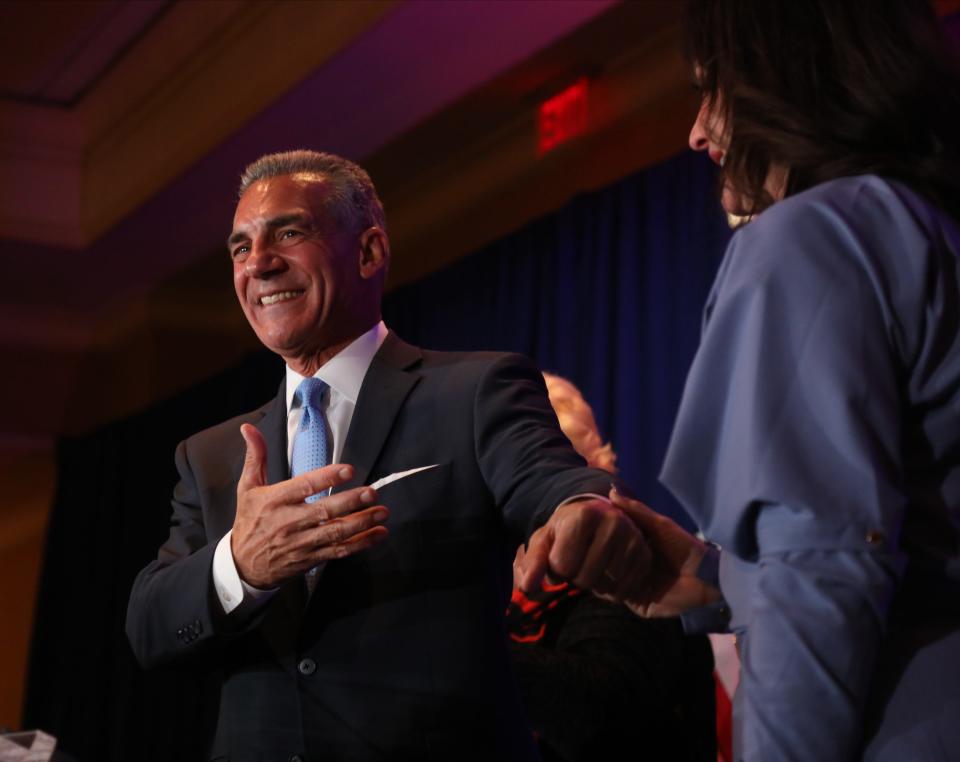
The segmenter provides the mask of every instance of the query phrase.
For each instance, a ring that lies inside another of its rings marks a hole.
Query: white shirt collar
[[[378,324],[360,336],[320,367],[313,376],[324,381],[339,394],[356,404],[363,380],[374,356],[389,333],[382,319]],[[289,415],[296,390],[304,377],[286,365],[286,408]]]

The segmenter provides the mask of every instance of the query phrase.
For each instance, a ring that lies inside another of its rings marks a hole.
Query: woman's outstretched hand
[[[669,518],[655,512],[639,501],[624,496],[612,488],[609,499],[628,516],[643,534],[652,553],[651,567],[640,583],[624,595],[623,603],[639,616],[647,618],[676,616],[687,610],[714,602],[721,597],[720,590],[695,576],[701,561],[707,553],[707,545],[689,533]]]

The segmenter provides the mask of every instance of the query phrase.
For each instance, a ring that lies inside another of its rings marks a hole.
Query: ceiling
[[[4,22],[3,45],[0,49],[0,95],[3,99],[42,106],[67,107],[75,105],[136,42],[148,32],[154,23],[172,4],[170,0],[143,0],[131,3],[114,0],[98,2],[70,2],[59,5],[52,19],[49,5],[18,2],[4,4]]]

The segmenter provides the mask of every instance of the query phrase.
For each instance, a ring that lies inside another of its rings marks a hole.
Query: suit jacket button
[[[308,658],[303,658],[298,665],[298,671],[305,676],[311,676],[316,670],[317,666],[315,660]]]

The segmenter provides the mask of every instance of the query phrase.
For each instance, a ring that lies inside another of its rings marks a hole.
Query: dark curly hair
[[[689,0],[686,11],[686,53],[707,107],[723,118],[729,138],[722,178],[747,201],[748,212],[757,213],[774,201],[763,188],[771,164],[779,164],[789,171],[784,195],[790,195],[832,178],[870,173],[901,181],[960,219],[960,76],[956,50],[951,48],[928,0]]]

